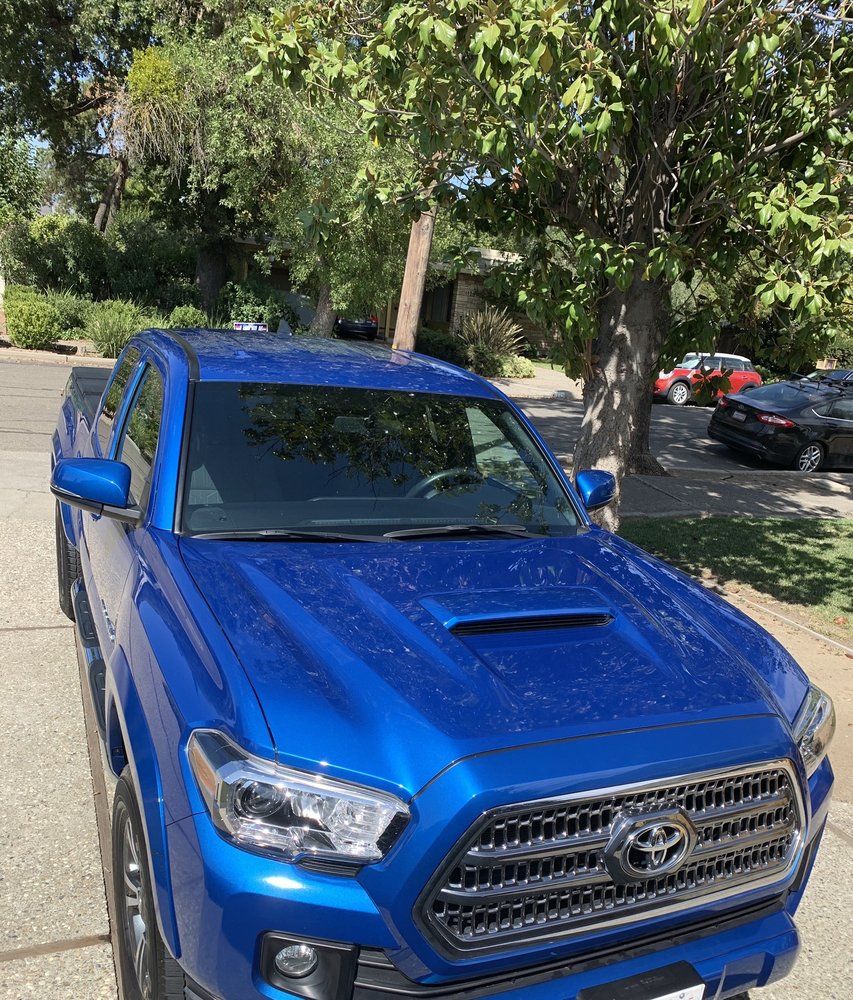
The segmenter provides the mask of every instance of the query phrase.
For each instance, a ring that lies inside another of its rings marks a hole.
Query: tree
[[[534,315],[560,322],[583,368],[585,413],[574,459],[576,468],[596,465],[617,474],[658,469],[648,449],[651,379],[670,330],[670,292],[677,279],[689,283],[695,271],[728,273],[745,254],[760,248],[772,265],[755,290],[763,303],[781,303],[799,314],[816,315],[843,283],[843,258],[851,251],[850,189],[851,25],[848,3],[735,0],[605,0],[579,6],[564,0],[427,0],[312,3],[305,0],[254,24],[250,43],[261,71],[294,88],[345,97],[357,105],[362,127],[378,144],[408,140],[417,154],[414,171],[403,179],[384,174],[375,182],[386,192],[422,190],[436,172],[441,178],[433,197],[452,210],[478,214],[513,227],[527,244],[527,281],[518,298]]]
[[[375,202],[369,215],[363,213],[357,179],[382,165],[408,172],[412,167],[394,145],[379,150],[358,127],[353,108],[316,99],[308,103],[283,92],[269,80],[254,82],[246,79],[242,39],[249,25],[241,14],[214,34],[176,27],[162,43],[134,53],[125,85],[115,98],[113,114],[129,160],[136,164],[161,164],[180,180],[182,197],[198,206],[199,225],[207,232],[206,250],[200,257],[199,283],[205,286],[209,303],[225,279],[223,235],[264,236],[259,254],[261,266],[274,256],[287,261],[293,283],[316,299],[317,305],[312,333],[330,336],[336,314],[371,312],[399,290],[407,224],[394,206]]]
[[[33,152],[22,138],[7,130],[0,129],[0,230],[12,220],[32,216],[38,206],[39,197],[38,180],[38,170]]]
[[[82,165],[110,157],[111,124],[109,120],[110,99],[125,74],[133,49],[144,45],[151,36],[152,0],[122,0],[106,5],[95,0],[6,0],[0,28],[0,123],[38,137],[50,144],[57,167],[79,171]],[[119,203],[126,172],[118,158],[105,197],[105,208],[99,220],[102,230]]]

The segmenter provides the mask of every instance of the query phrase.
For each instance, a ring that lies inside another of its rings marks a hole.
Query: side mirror
[[[614,498],[616,490],[616,479],[611,473],[601,470],[592,469],[579,472],[576,478],[576,487],[587,510],[592,511],[607,505]]]
[[[62,459],[55,465],[51,478],[50,488],[54,496],[64,502],[90,512],[134,524],[141,519],[141,511],[137,507],[129,506],[129,491],[132,471],[126,464],[115,460],[88,458],[74,459]]]

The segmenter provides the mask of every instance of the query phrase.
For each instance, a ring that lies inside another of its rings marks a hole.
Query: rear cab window
[[[109,385],[102,404],[97,423],[97,435],[101,456],[107,456],[116,416],[133,372],[139,363],[141,353],[135,348],[129,348],[125,354]]]

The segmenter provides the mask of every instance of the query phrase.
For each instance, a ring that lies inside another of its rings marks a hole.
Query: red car
[[[705,376],[720,376],[723,368],[731,372],[729,377],[732,395],[761,385],[763,380],[749,359],[741,356],[722,354],[710,355],[688,354],[671,372],[661,371],[655,383],[654,393],[656,397],[662,397],[674,405],[684,405],[693,396],[697,382],[700,378],[700,368]],[[725,395],[723,391],[718,391],[717,396]]]

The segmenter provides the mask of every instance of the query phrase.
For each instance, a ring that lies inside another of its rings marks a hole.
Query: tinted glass
[[[702,359],[701,366],[706,369],[717,370],[722,367],[722,358],[715,356]]]
[[[116,456],[131,468],[130,498],[132,502],[144,508],[150,488],[152,470],[162,417],[163,395],[163,384],[159,372],[149,364],[144,374],[129,412],[124,434]]]
[[[820,399],[819,391],[813,384],[806,381],[805,384],[796,382],[781,382],[769,385],[763,385],[752,390],[749,394],[749,401],[758,406],[769,409],[802,406],[815,402],[815,394]]]
[[[743,361],[731,358],[723,358],[722,360],[723,366],[734,371],[742,372],[745,368]]]
[[[837,419],[853,421],[853,398],[838,399],[833,405],[831,411],[831,417]]]
[[[185,479],[184,528],[188,532],[280,530],[340,531],[371,535],[398,529],[456,524],[521,524],[533,531],[554,534],[575,534],[576,518],[570,501],[540,451],[510,410],[499,402],[453,396],[373,390],[258,384],[200,383],[196,390]]]
[[[140,358],[140,352],[134,348],[130,348],[123,359],[110,384],[103,402],[102,409],[98,419],[97,434],[102,454],[106,456],[116,413],[119,407],[132,372],[135,368]]]

